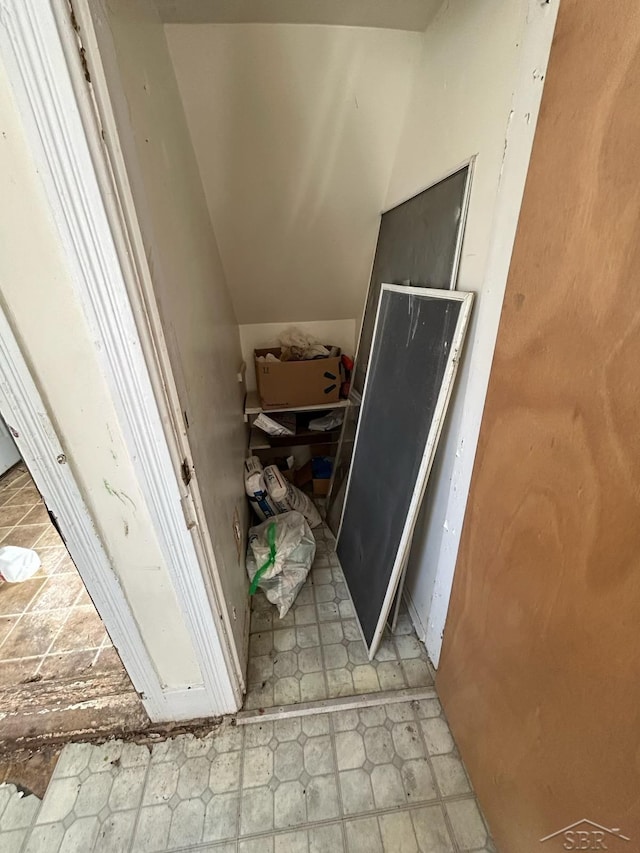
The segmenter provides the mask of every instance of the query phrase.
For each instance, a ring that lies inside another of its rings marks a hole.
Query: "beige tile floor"
[[[19,464],[0,479],[0,545],[20,545],[34,549],[41,558],[41,568],[32,578],[22,583],[0,583],[0,782],[9,782],[42,795],[46,789],[62,743],[98,733],[104,735],[143,730],[148,723],[148,718],[75,567],[68,554],[24,465]],[[28,752],[24,747],[25,737],[32,744]]]
[[[35,549],[43,565],[33,578],[21,583],[12,584],[0,581],[0,689],[34,681],[50,681],[86,672],[104,672],[123,671],[122,665],[110,642],[104,627],[85,589],[79,574],[49,517],[41,498],[24,464],[20,463],[0,478],[0,545],[13,545]]]
[[[43,800],[21,794],[10,784],[0,785],[0,850],[4,853],[187,853],[490,853],[494,847],[438,700],[381,696],[377,705],[353,708],[359,694],[433,685],[433,672],[404,612],[394,635],[387,634],[375,661],[369,663],[360,639],[331,535],[325,526],[317,532],[318,554],[308,581],[283,621],[261,593],[253,599],[247,708],[255,709],[329,698],[321,713],[305,714],[291,707],[287,719],[245,718],[240,725],[230,718],[204,738],[185,735],[149,747],[113,740],[101,746],[84,743],[69,744],[62,752]],[[56,640],[36,644],[27,657],[31,672],[41,672],[65,655],[105,650],[104,637],[96,647],[83,629],[82,595],[54,578],[74,574],[50,557],[25,606],[8,606],[17,623],[7,626],[0,650],[22,622],[24,637],[37,601],[42,602],[38,612],[60,614],[51,624],[56,638],[67,625],[66,647],[56,649]],[[26,481],[12,485],[11,506],[22,507],[19,491],[30,486]],[[15,513],[11,529],[22,526],[23,516]],[[60,548],[50,533],[44,548]],[[337,709],[342,697],[351,697],[348,709]],[[87,647],[71,649],[76,637]]]
[[[370,662],[358,628],[340,564],[335,551],[335,540],[327,525],[313,530],[317,546],[316,557],[307,581],[284,619],[279,618],[277,610],[260,591],[253,597],[249,648],[248,683],[245,709],[250,710],[317,700],[407,688],[419,688],[433,685],[433,674],[423,644],[418,641],[407,611],[402,609],[394,634],[387,631],[374,661]]]
[[[42,803],[34,797],[22,797],[10,786],[0,786],[0,849],[5,853],[165,853],[170,850],[209,853],[484,853],[495,850],[437,699],[380,704],[374,707],[238,725],[228,720],[221,728],[199,739],[187,734],[149,748],[114,740],[102,746],[75,743],[64,749]]]

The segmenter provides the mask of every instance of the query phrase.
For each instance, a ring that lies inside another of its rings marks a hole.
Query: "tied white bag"
[[[24,581],[33,576],[41,566],[41,562],[37,553],[32,550],[15,546],[5,546],[0,548],[0,578],[11,583],[16,583]]]
[[[314,537],[304,517],[299,512],[290,511],[276,516],[249,530],[249,537],[246,561],[246,570],[251,581],[250,594],[254,593],[257,587],[261,588],[270,602],[278,607],[280,618],[284,618],[304,583],[310,570],[315,555],[316,545]]]

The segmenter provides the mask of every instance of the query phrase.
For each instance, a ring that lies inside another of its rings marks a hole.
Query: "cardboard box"
[[[330,478],[320,479],[314,478],[312,481],[313,491],[313,495],[319,497],[324,497],[328,494],[329,490],[330,482]]]
[[[279,357],[280,347],[254,350],[255,366],[258,390],[263,410],[310,406],[338,402],[341,382],[340,363],[340,356],[313,360],[284,362],[274,361],[259,361],[258,357],[272,353]]]
[[[296,469],[294,483],[298,488],[302,488],[312,481],[313,477],[311,461],[310,460],[297,470]]]

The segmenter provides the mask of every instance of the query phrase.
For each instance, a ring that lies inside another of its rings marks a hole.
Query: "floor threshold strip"
[[[273,721],[312,715],[372,707],[397,703],[427,699],[437,699],[437,694],[434,687],[424,687],[378,692],[327,699],[318,700],[293,705],[269,707],[264,709],[241,711],[236,716],[236,725],[245,725],[268,720]]]

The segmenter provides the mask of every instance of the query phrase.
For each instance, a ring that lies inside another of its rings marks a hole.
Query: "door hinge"
[[[92,81],[86,56],[86,50],[82,43],[80,30],[72,3],[69,1],[69,9],[71,24],[75,32],[78,45],[78,49],[85,79],[90,85]]]
[[[193,500],[190,494],[181,496],[181,501],[187,529],[190,530],[197,526],[197,522]]]
[[[185,458],[181,465],[181,473],[184,484],[188,486],[191,481],[192,477],[192,468],[187,458]]]

